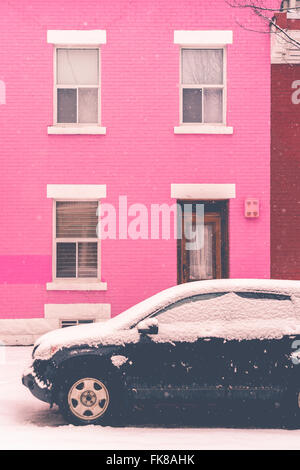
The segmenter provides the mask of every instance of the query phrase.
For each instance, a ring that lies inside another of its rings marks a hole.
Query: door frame
[[[177,200],[177,204],[181,207],[181,212],[183,215],[183,204],[204,204],[204,216],[210,214],[216,213],[220,214],[221,222],[221,278],[229,278],[229,216],[229,200]],[[183,283],[182,268],[182,261],[183,257],[182,248],[182,239],[177,237],[177,284]]]

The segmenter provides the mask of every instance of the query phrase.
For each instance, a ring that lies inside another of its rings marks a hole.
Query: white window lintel
[[[106,44],[106,30],[47,30],[47,42],[51,44],[66,45],[93,45]]]
[[[69,185],[61,184],[47,184],[47,198],[68,200],[73,199],[77,200],[92,199],[99,199],[106,198],[106,185],[96,185],[74,184]]]
[[[202,30],[194,31],[188,31],[178,30],[174,32],[174,43],[181,45],[221,45],[232,44],[233,40],[233,32],[228,30],[216,30],[200,31]]]
[[[230,199],[236,197],[236,189],[235,184],[171,184],[171,198],[182,199],[213,199]]]

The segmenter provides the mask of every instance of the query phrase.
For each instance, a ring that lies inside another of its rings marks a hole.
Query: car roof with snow
[[[296,280],[282,280],[260,279],[213,279],[215,280],[196,281],[174,286],[165,290],[158,294],[159,295],[165,293],[175,297],[182,293],[184,297],[196,293],[203,293],[233,291],[241,292],[246,291],[264,292],[300,295],[300,281]]]
[[[300,281],[259,279],[219,279],[217,280],[196,281],[178,285],[171,287],[160,292],[128,309],[115,317],[116,323],[121,323],[123,319],[127,323],[136,318],[140,318],[149,314],[155,309],[161,308],[179,300],[196,295],[211,293],[244,292],[263,292],[268,293],[300,296]]]
[[[143,301],[123,312],[124,316],[129,311],[152,308],[156,305],[163,305],[175,302],[177,300],[183,299],[195,295],[211,293],[242,292],[261,292],[277,294],[293,295],[300,296],[300,281],[280,280],[258,279],[219,279],[215,280],[196,281],[178,285],[168,288]]]

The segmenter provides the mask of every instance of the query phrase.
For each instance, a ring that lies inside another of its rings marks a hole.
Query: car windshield
[[[128,329],[133,328],[136,324],[150,316],[154,313],[160,308],[159,305],[155,308],[153,304],[153,310],[149,312],[148,309],[143,311],[143,305],[145,301],[138,304],[115,316],[108,321],[110,326],[115,329]]]
[[[133,327],[139,322],[150,316],[162,308],[166,307],[168,305],[173,303],[183,297],[185,296],[180,293],[181,289],[178,289],[179,292],[174,295],[173,292],[175,293],[174,288],[170,288],[144,300],[141,302],[133,306],[109,320],[110,326],[116,329],[128,329]],[[175,287],[181,287],[180,285]]]

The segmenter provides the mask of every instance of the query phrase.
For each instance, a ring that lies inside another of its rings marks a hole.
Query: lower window
[[[60,323],[60,327],[63,328],[69,327],[71,326],[75,326],[83,324],[87,324],[94,323],[94,321],[93,319],[89,319],[87,320],[61,320]]]

